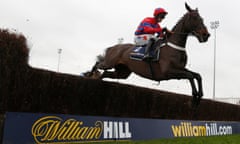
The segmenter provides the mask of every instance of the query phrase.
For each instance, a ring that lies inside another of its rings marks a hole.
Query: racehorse
[[[201,75],[197,73],[189,70],[185,67],[187,62],[187,56],[185,47],[188,36],[192,35],[196,37],[200,43],[207,42],[210,35],[206,27],[203,22],[203,20],[199,14],[198,9],[194,9],[190,8],[186,2],[184,7],[187,9],[187,13],[179,20],[172,30],[173,34],[170,35],[163,46],[158,45],[158,49],[161,49],[158,61],[152,62],[141,61],[130,59],[130,54],[136,46],[133,44],[119,44],[106,49],[105,55],[99,55],[96,63],[93,67],[91,71],[85,73],[86,77],[101,79],[105,78],[120,79],[125,79],[133,72],[140,76],[153,80],[158,81],[174,79],[188,79],[191,85],[193,98],[192,103],[195,106],[199,104],[202,96],[203,96],[202,80]],[[194,84],[196,79],[198,87]],[[114,69],[114,71],[110,71],[110,69]],[[98,71],[103,69],[103,72]]]

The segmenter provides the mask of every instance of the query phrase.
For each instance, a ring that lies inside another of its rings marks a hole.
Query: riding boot
[[[145,49],[145,53],[143,59],[144,60],[148,60],[153,58],[153,57],[150,53],[150,51],[153,45],[155,40],[154,39],[150,39]]]

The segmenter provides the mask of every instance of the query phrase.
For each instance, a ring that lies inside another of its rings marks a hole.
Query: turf
[[[228,136],[219,136],[203,137],[199,137],[183,138],[165,139],[152,140],[144,141],[126,141],[104,142],[96,142],[94,143],[100,144],[240,144],[240,135],[230,135]],[[91,144],[95,144],[93,143],[91,143]]]

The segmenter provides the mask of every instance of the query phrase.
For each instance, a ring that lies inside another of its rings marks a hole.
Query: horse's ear
[[[185,1],[185,7],[189,12],[193,11],[187,3]]]

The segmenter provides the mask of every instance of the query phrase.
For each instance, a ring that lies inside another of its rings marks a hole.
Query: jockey
[[[137,46],[146,46],[145,51],[145,55],[143,59],[148,59],[153,57],[149,54],[150,50],[154,43],[156,39],[155,33],[156,34],[161,38],[163,35],[164,30],[168,30],[165,28],[161,28],[161,26],[159,24],[165,17],[168,13],[165,9],[161,8],[156,8],[154,11],[153,16],[155,17],[148,17],[142,20],[140,24],[135,32],[135,35],[134,40]]]

